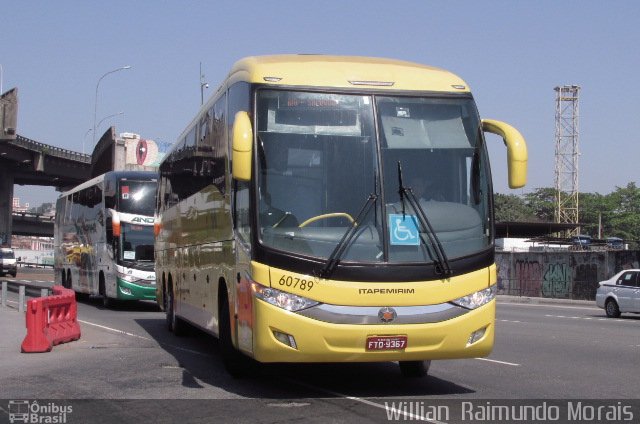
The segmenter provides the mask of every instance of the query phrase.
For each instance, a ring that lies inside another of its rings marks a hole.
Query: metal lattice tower
[[[556,94],[555,139],[556,143],[555,150],[555,174],[556,208],[555,215],[557,223],[579,223],[578,181],[579,137],[578,125],[579,115],[578,100],[580,87],[576,85],[566,85],[555,87]],[[574,235],[580,233],[577,227],[574,231],[569,231],[569,235]]]

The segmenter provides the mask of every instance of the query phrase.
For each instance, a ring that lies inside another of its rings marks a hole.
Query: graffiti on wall
[[[524,296],[539,296],[542,279],[543,267],[538,261],[518,260],[515,264],[515,278],[516,290]]]
[[[569,297],[569,293],[571,292],[572,276],[571,268],[565,263],[553,263],[546,266],[543,278],[541,293],[543,297],[566,298]]]

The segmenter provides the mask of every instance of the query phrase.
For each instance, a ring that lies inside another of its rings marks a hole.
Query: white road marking
[[[121,330],[94,323],[82,320],[78,320],[78,322],[110,331],[129,336],[146,340],[152,341],[152,339],[147,337],[142,336],[131,333]]]
[[[501,364],[511,366],[521,366],[521,364],[507,362],[505,361],[501,361],[485,358],[475,358],[473,359],[479,360]]]
[[[619,322],[627,322],[629,321],[624,319],[606,318],[583,317],[579,316],[572,316],[556,315],[546,314],[543,316],[551,318],[570,319],[592,320],[602,321]]]
[[[387,411],[389,410],[388,406],[355,396],[351,396],[323,388],[314,386],[295,380],[286,378],[290,382],[309,389],[326,393],[332,396],[346,399],[359,402],[371,406]],[[409,420],[419,420],[436,424],[447,424],[437,420],[429,420],[424,417],[406,412],[407,411],[395,411],[397,412],[405,417]]]
[[[148,337],[142,336],[132,333],[98,324],[87,321],[82,320],[78,320],[78,322],[103,329],[109,331],[132,337],[150,341],[156,341],[153,339]],[[190,353],[208,357],[211,356],[210,354],[197,351],[169,344],[166,344],[158,342],[159,345]]]
[[[591,310],[603,310],[595,306],[572,306],[564,304],[564,305],[547,304],[537,303],[527,303],[505,302],[498,302],[499,307],[510,306],[519,307],[542,307],[555,308],[568,309]]]

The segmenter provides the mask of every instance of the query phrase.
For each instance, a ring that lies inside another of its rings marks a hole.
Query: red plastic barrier
[[[29,300],[27,305],[26,320],[27,334],[21,345],[22,353],[45,352],[51,351],[54,345],[80,339],[80,327],[77,321],[77,306],[74,292],[61,286],[53,286],[53,296],[42,297]]]

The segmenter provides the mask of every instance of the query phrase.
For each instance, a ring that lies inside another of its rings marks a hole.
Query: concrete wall
[[[640,268],[640,251],[570,251],[548,252],[496,252],[496,261],[498,268],[498,293],[523,296],[594,300],[598,282],[609,278],[621,269]]]

